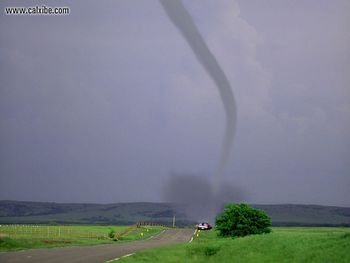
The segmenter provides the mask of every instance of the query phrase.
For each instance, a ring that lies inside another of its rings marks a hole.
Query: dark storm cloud
[[[217,90],[203,69],[199,67],[193,54],[169,20],[158,1],[88,1],[60,2],[60,6],[71,6],[71,14],[67,16],[7,16],[0,12],[0,199],[82,202],[154,201],[162,200],[162,186],[173,177],[170,173],[185,174],[200,174],[206,180],[214,173],[220,150],[220,143],[225,123],[224,113]],[[230,82],[235,84],[235,96],[239,110],[235,145],[224,179],[233,185],[239,185],[249,193],[249,201],[264,203],[311,203],[349,206],[350,172],[350,128],[349,55],[350,37],[348,28],[350,7],[347,1],[271,1],[264,5],[259,1],[183,1],[207,44],[225,71]],[[40,2],[25,1],[11,2],[1,1],[0,6],[24,6],[35,5]]]

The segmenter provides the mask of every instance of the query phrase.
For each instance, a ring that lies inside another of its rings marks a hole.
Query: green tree
[[[224,236],[241,237],[254,234],[260,234],[267,233],[271,232],[270,225],[271,227],[271,219],[267,216],[263,210],[254,209],[246,204],[235,204],[231,203],[226,205],[224,211],[216,217],[216,228],[219,232],[219,236]]]

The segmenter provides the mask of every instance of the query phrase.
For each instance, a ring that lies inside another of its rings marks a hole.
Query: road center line
[[[131,254],[127,254],[123,256],[109,260],[104,263],[109,263],[113,261],[116,261],[122,258],[128,257],[133,255],[136,253],[129,253]]]
[[[190,240],[189,243],[191,243],[192,242],[197,231],[197,229],[196,229],[193,234],[193,235]]]

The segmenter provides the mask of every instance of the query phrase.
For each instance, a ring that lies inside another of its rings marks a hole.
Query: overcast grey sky
[[[173,174],[194,174],[199,177],[212,178],[219,160],[221,142],[225,127],[225,114],[217,89],[195,57],[186,42],[167,17],[158,0],[121,0],[117,1],[0,1],[0,199],[70,202],[161,201],[163,186]],[[350,206],[350,17],[350,1],[235,0],[185,0],[185,5],[210,48],[228,77],[236,98],[238,112],[237,129],[233,149],[224,179],[247,192],[247,201],[257,203],[305,203]],[[67,16],[5,16],[4,6],[57,5],[71,8],[71,14]]]

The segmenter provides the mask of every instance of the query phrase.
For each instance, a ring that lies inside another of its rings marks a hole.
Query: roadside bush
[[[254,209],[246,204],[235,204],[231,203],[226,205],[224,211],[216,217],[216,228],[219,232],[219,236],[224,236],[241,237],[254,234],[260,234],[267,233],[271,232],[270,225],[271,227],[271,219],[267,216],[263,210]]]
[[[114,239],[115,237],[115,231],[112,229],[111,228],[108,234],[109,238]]]

